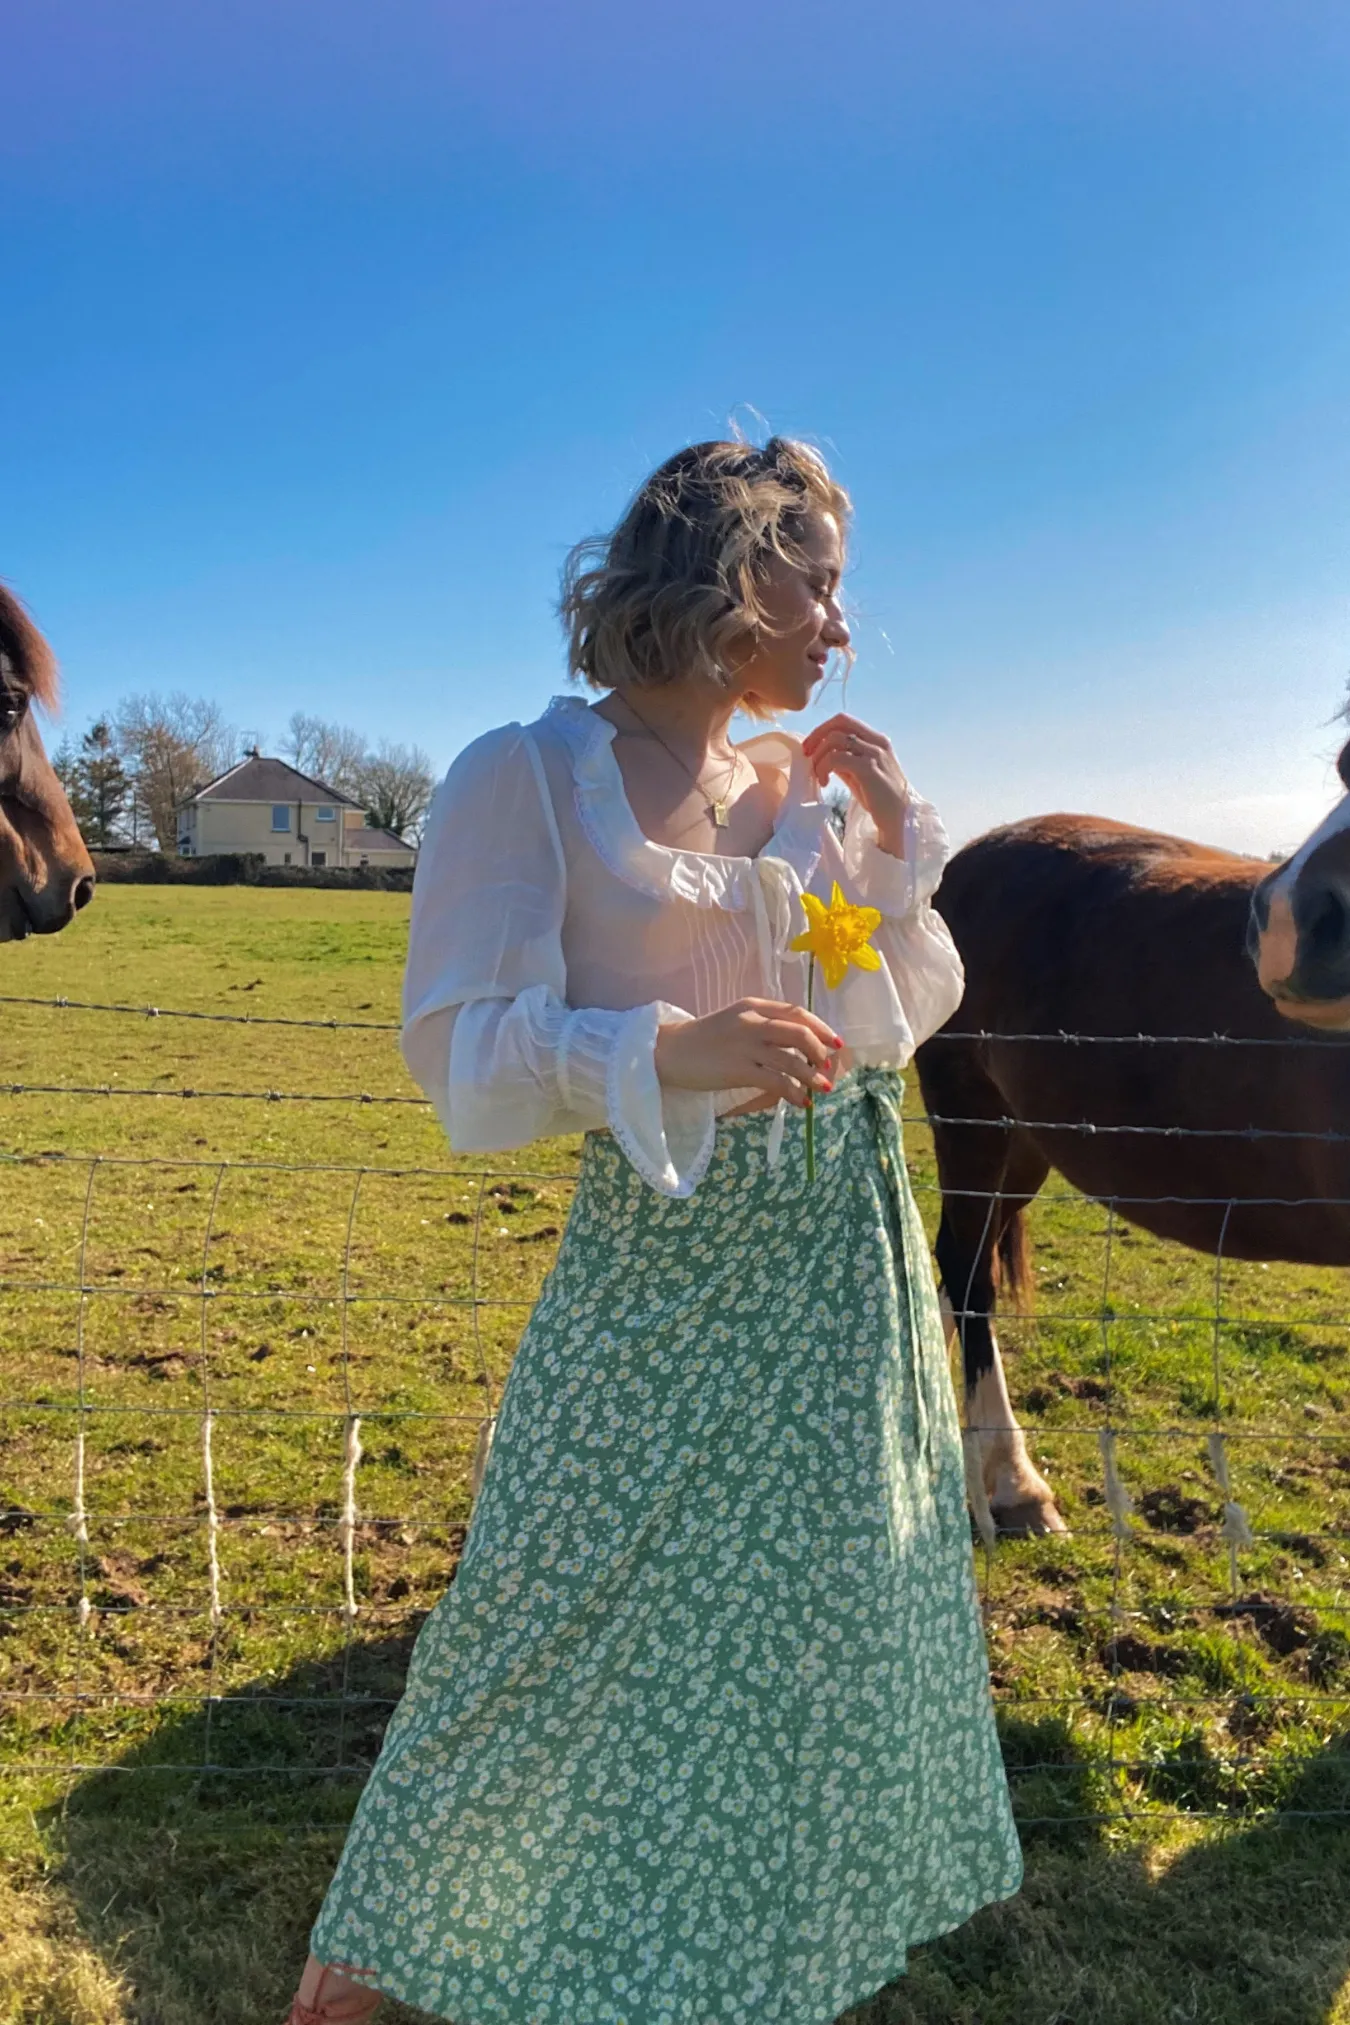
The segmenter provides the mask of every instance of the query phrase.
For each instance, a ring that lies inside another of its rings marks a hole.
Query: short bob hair
[[[852,504],[813,447],[775,436],[761,448],[739,441],[705,441],[677,452],[644,481],[613,533],[583,541],[570,553],[565,567],[560,612],[567,634],[570,673],[598,690],[624,682],[650,687],[696,675],[724,688],[730,686],[729,652],[768,626],[760,597],[768,564],[774,555],[798,568],[807,561],[798,545],[808,514],[831,514],[845,535]]]

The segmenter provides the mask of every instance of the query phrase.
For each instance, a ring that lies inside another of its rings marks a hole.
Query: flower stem
[[[815,1180],[815,1124],[814,1091],[810,1090],[807,1097],[805,1127],[805,1152],[806,1178],[809,1185]],[[807,1012],[813,1011],[813,1002],[815,971],[815,959],[813,954],[808,967]]]

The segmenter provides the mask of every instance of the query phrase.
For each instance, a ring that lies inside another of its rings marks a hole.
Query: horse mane
[[[16,596],[0,583],[0,667],[19,683],[30,697],[49,710],[56,709],[58,697],[57,665],[52,651]]]

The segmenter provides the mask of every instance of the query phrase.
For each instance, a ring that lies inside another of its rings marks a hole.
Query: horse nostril
[[[1340,956],[1350,942],[1350,913],[1344,896],[1338,887],[1327,885],[1307,899],[1302,910],[1301,933],[1309,955],[1314,960],[1330,961]]]
[[[87,875],[77,881],[72,894],[72,904],[75,911],[80,911],[93,900],[95,889],[95,880],[93,876]]]

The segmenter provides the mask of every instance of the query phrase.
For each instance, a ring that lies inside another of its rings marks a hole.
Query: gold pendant
[[[714,800],[709,805],[714,825],[718,830],[728,827],[729,817],[728,803],[723,800]]]

